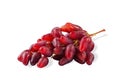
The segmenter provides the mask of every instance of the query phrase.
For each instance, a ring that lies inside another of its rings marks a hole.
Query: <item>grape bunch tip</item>
[[[53,58],[55,60],[57,60],[59,65],[62,66],[68,63],[69,63],[74,60],[75,61],[81,64],[87,63],[85,64],[91,65],[94,59],[94,54],[92,53],[92,49],[93,51],[95,45],[93,41],[92,40],[92,36],[94,36],[99,33],[105,31],[105,29],[103,29],[99,31],[92,34],[88,34],[88,32],[78,25],[68,22],[66,24],[60,27],[56,27],[51,30],[52,31],[44,35],[40,38],[38,39],[36,43],[32,44],[29,48],[25,50],[17,57],[18,61],[22,62],[24,65],[28,65],[30,63],[32,66],[37,65],[38,68],[42,68],[48,65],[49,61],[48,57]],[[67,34],[63,34],[64,31]]]

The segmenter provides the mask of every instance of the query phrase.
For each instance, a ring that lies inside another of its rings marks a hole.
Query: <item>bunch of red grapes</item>
[[[79,63],[82,64],[87,63],[85,64],[91,65],[94,59],[94,56],[91,51],[92,51],[94,47],[94,43],[90,37],[98,33],[105,31],[105,29],[102,30],[92,34],[88,34],[88,32],[82,29],[79,25],[73,24],[69,22],[67,23],[61,27],[56,27],[51,30],[51,32],[44,35],[39,39],[38,39],[36,43],[32,44],[29,49],[24,50],[18,57],[18,60],[24,64],[24,65],[28,65],[29,61],[32,66],[36,65],[40,68],[46,67],[49,61],[48,57],[50,57],[56,60],[57,60],[59,65],[62,66],[68,63],[69,63],[74,60]]]

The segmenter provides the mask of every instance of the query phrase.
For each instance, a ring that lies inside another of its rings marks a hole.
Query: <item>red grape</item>
[[[57,55],[63,54],[65,49],[64,47],[56,47],[53,49],[53,53]]]
[[[27,65],[31,57],[31,54],[29,50],[25,50],[18,56],[18,60],[24,64],[25,65]]]
[[[23,60],[23,55],[30,50],[25,50],[17,57],[18,61],[22,62]]]
[[[51,33],[47,33],[49,34],[46,34],[42,36],[42,40],[51,41],[52,41],[54,37],[53,36]]]
[[[81,40],[79,44],[79,49],[81,52],[86,51],[89,45],[89,44],[91,40],[92,42],[91,37],[87,36],[84,36]]]
[[[34,52],[34,51],[38,51],[41,46],[45,46],[46,45],[46,41],[40,40],[42,41],[40,41],[36,43],[31,46],[33,48],[30,48],[34,50],[30,50]]]
[[[43,46],[39,48],[38,52],[42,54],[47,57],[50,57],[52,55],[52,51],[47,47],[45,46]]]
[[[56,27],[52,29],[51,33],[53,36],[54,37],[59,37],[63,35],[59,27]]]
[[[61,45],[59,38],[54,38],[52,42],[53,46],[56,47],[60,47]]]
[[[92,51],[94,48],[94,42],[92,41],[90,41],[87,51]]]
[[[65,45],[67,45],[73,43],[73,41],[69,38],[65,36],[61,36],[60,38],[60,42]]]
[[[67,45],[65,52],[65,57],[69,60],[73,59],[73,58],[75,54],[75,48],[73,44],[68,44],[70,45]]]
[[[52,43],[53,42],[47,41],[45,46],[49,48],[49,49],[53,49],[54,47]]]
[[[87,35],[87,32],[84,30],[80,31],[73,31],[68,34],[68,36],[72,39],[76,39],[74,40],[79,39],[80,40],[83,36]]]
[[[68,22],[69,23],[67,23],[61,27],[61,30],[65,32],[69,32],[74,31],[80,30],[79,31],[83,29],[79,26]]]
[[[39,68],[43,68],[43,67],[47,66],[47,65],[49,61],[47,57],[43,57],[38,61],[37,65]]]

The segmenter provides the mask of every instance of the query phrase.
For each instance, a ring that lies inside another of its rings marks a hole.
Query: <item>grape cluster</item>
[[[85,64],[91,65],[94,59],[94,56],[91,51],[92,51],[94,47],[94,43],[91,38],[92,35],[95,35],[93,34],[89,34],[79,26],[75,24],[69,22],[64,25],[60,27],[56,27],[51,30],[51,32],[44,35],[39,39],[38,39],[36,43],[32,44],[29,49],[25,50],[18,56],[18,60],[24,64],[24,65],[28,65],[29,61],[32,66],[36,65],[40,68],[46,67],[49,61],[48,57],[50,57],[56,60],[57,60],[59,65],[62,66],[68,63],[69,63],[74,60],[79,63],[82,64],[87,63]],[[104,28],[102,31],[96,32],[98,33],[104,31]]]

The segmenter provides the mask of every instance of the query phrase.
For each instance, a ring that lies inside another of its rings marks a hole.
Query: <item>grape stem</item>
[[[88,35],[92,37],[93,36],[94,36],[99,33],[106,31],[107,30],[103,29],[99,31]]]

